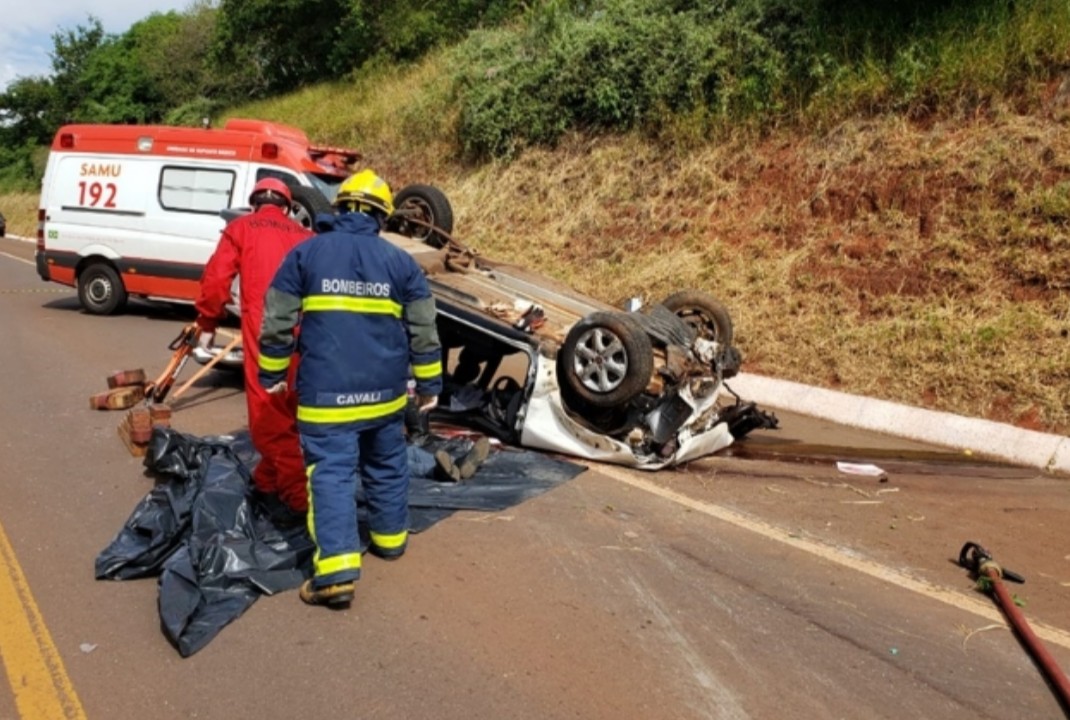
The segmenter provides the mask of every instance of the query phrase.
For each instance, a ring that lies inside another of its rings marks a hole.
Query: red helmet
[[[284,182],[274,177],[268,177],[258,181],[254,187],[249,197],[249,201],[251,205],[257,205],[270,200],[270,196],[266,198],[257,198],[263,193],[274,193],[284,199],[287,206],[292,205],[292,197],[291,192]]]

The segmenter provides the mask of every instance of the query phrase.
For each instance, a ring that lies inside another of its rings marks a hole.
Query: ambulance
[[[229,119],[222,128],[85,124],[61,126],[53,139],[43,181],[38,214],[36,269],[41,279],[77,288],[80,304],[89,314],[108,315],[122,310],[130,297],[185,303],[197,299],[201,274],[219,239],[229,210],[245,206],[254,185],[265,177],[277,177],[289,185],[294,197],[293,218],[309,228],[316,213],[329,212],[338,186],[354,171],[361,154],[355,150],[311,144],[303,130],[282,124],[252,119]],[[404,189],[395,196],[397,207],[424,215],[422,227],[437,227],[447,233],[452,230],[452,211],[441,191],[422,185]]]

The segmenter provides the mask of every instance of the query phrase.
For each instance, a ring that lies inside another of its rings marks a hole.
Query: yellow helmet
[[[365,169],[353,175],[343,182],[339,189],[334,201],[335,207],[349,211],[357,211],[366,212],[370,209],[376,209],[389,216],[394,212],[393,197],[391,191],[387,183],[370,169]]]

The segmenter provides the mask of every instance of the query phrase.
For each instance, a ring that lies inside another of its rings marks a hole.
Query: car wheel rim
[[[416,198],[410,198],[403,203],[402,208],[416,210],[418,219],[427,223],[433,224],[431,208],[425,203]],[[410,236],[418,240],[424,240],[430,235],[431,231],[427,226],[414,223],[416,227],[411,229]]]
[[[112,293],[111,283],[103,278],[98,277],[92,279],[88,284],[86,293],[91,302],[97,305],[102,305],[108,301]]]
[[[593,328],[581,334],[576,345],[573,366],[575,374],[585,388],[591,391],[604,394],[615,390],[624,382],[628,369],[628,360],[626,351],[620,338],[615,334],[602,328]]]
[[[311,212],[302,205],[295,203],[291,211],[291,218],[296,222],[307,229],[311,229],[313,224],[313,217]]]

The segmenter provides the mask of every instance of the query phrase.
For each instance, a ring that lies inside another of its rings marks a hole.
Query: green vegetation
[[[601,133],[635,131],[673,146],[703,144],[745,128],[762,131],[784,126],[830,127],[850,116],[897,112],[912,118],[973,114],[1007,98],[1029,104],[1035,84],[1047,82],[1070,61],[1070,5],[1063,0],[878,0],[864,4],[842,0],[551,0],[526,4],[517,0],[418,1],[348,0],[221,0],[218,6],[199,0],[183,13],[152,14],[119,36],[106,36],[97,20],[54,34],[53,76],[19,79],[0,96],[1,188],[34,181],[27,145],[45,143],[61,122],[198,122],[207,113],[325,81],[336,81],[433,56],[440,63],[448,113],[456,118],[454,155],[473,161],[515,157],[523,148],[556,143],[568,131]]]
[[[587,0],[416,2],[226,0],[182,13],[150,17],[119,38],[102,38],[91,25],[57,37],[56,76],[21,80],[0,97],[0,187],[27,192],[2,198],[11,231],[33,234],[32,194],[44,155],[39,149],[62,119],[196,123],[204,114],[261,117],[298,125],[320,142],[361,148],[367,162],[395,183],[434,182],[452,197],[462,240],[490,256],[534,266],[610,303],[638,294],[654,301],[683,286],[707,288],[731,307],[747,371],[1063,433],[1070,431],[1070,144],[1070,4],[1062,0],[873,0]],[[181,40],[195,51],[162,54]],[[132,55],[138,72],[122,71]]]
[[[567,130],[619,131],[639,128],[652,138],[665,134],[677,144],[682,133],[706,141],[741,126],[766,130],[790,122],[825,128],[858,113],[904,112],[910,117],[974,112],[1007,96],[1019,97],[1034,83],[1044,81],[1070,60],[1070,4],[1056,0],[977,2],[882,1],[859,3],[842,0],[743,0],[652,2],[645,0],[604,0],[600,2],[548,2],[535,5],[523,25],[473,34],[451,58],[461,109],[459,135],[462,148],[475,157],[511,156],[525,146],[556,141]]]

